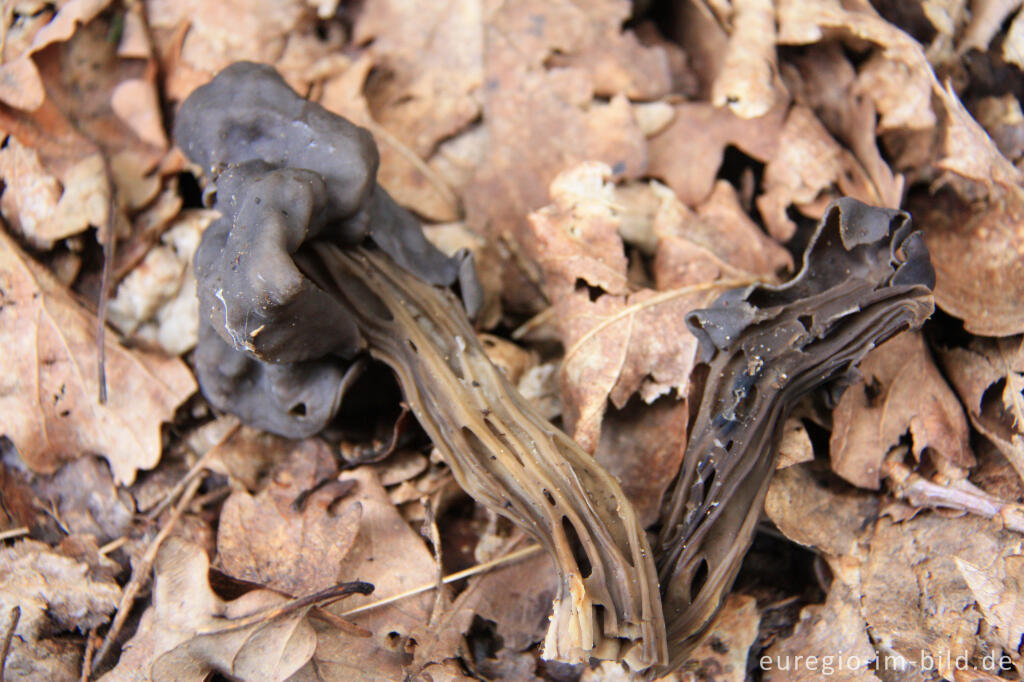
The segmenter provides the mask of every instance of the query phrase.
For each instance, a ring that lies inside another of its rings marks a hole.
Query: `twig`
[[[0,682],[4,682],[4,676],[7,657],[8,657],[13,636],[20,618],[21,611],[19,606],[15,605],[10,609],[7,622],[4,629],[2,647],[0,650]]]
[[[224,625],[202,628],[195,631],[195,636],[221,634],[235,631],[276,619],[315,605],[323,605],[352,594],[370,594],[374,588],[372,584],[360,581],[353,581],[340,584],[303,597],[296,598],[280,605],[263,609],[251,614],[227,621]]]
[[[956,481],[947,486],[933,482],[912,471],[907,465],[891,457],[884,462],[884,473],[889,479],[894,496],[905,500],[914,507],[944,508],[957,510],[1000,521],[1006,529],[1024,533],[1024,505],[1004,501],[992,496],[966,480]]]
[[[109,654],[117,637],[122,629],[137,595],[147,581],[158,551],[180,518],[190,505],[203,480],[203,476],[197,476],[191,480],[172,512],[166,523],[153,540],[139,562],[133,566],[132,574],[128,584],[124,588],[116,613],[102,645],[93,661],[92,670],[94,674]]]
[[[237,422],[224,433],[213,446],[197,459],[186,474],[172,489],[158,505],[147,514],[148,520],[156,520],[163,512],[180,493],[189,484],[205,470],[210,460],[216,455],[218,448],[230,439],[241,427],[241,422]],[[183,439],[182,444],[194,454],[198,454]]]
[[[509,564],[534,554],[541,550],[541,544],[529,546],[493,560],[468,568],[446,576],[441,580],[441,584],[447,584],[488,571],[499,566]],[[346,617],[374,609],[420,594],[427,592],[437,587],[438,582],[434,581],[386,598],[343,612],[341,616]]]
[[[107,390],[105,364],[105,343],[106,321],[111,282],[111,277],[116,247],[117,189],[109,159],[102,148],[94,143],[101,157],[109,190],[108,199],[108,212],[105,227],[105,239],[103,245],[103,264],[97,312],[97,365],[98,399],[99,404],[105,404],[107,400]]]
[[[128,540],[128,536],[122,536],[107,543],[98,549],[98,555],[105,556],[124,545]]]
[[[0,542],[15,538],[21,537],[29,534],[30,531],[28,527],[23,526],[21,527],[15,528],[0,532]]]
[[[79,682],[88,682],[98,639],[99,639],[95,628],[91,628],[87,634],[85,651],[83,657]]]

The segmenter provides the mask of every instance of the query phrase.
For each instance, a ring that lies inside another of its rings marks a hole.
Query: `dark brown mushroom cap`
[[[302,437],[320,430],[336,411],[345,363],[365,346],[348,311],[300,272],[291,257],[308,242],[321,239],[346,247],[369,241],[415,275],[432,284],[446,286],[458,283],[468,310],[474,311],[482,299],[469,253],[448,258],[427,241],[417,220],[394,202],[376,182],[378,154],[370,133],[296,94],[270,66],[243,62],[231,65],[188,97],[179,111],[174,128],[175,139],[190,159],[202,166],[215,189],[215,207],[223,216],[207,229],[195,257],[202,329],[196,369],[203,392],[216,407],[238,414],[251,423],[286,436]],[[333,363],[338,371],[325,371]]]

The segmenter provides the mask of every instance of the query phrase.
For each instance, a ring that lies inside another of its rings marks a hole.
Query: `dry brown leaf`
[[[103,225],[107,218],[109,189],[103,174],[103,161],[100,155],[92,153],[71,166],[61,180],[45,169],[36,150],[25,146],[12,135],[0,151],[0,172],[5,180],[0,209],[13,227],[39,248],[50,249],[55,241],[80,233],[92,225]]]
[[[14,634],[25,642],[34,643],[45,635],[76,630],[81,633],[106,622],[116,607],[122,591],[112,579],[92,575],[89,566],[52,549],[43,543],[33,540],[21,540],[0,550],[0,612],[6,617],[12,607],[19,606],[22,611]]]
[[[678,673],[680,682],[744,682],[747,678],[747,662],[751,647],[757,637],[760,618],[756,600],[748,595],[730,594],[726,598],[706,637],[690,656],[685,670]]]
[[[610,169],[599,164],[584,164],[559,176],[552,185],[552,205],[530,215],[531,239],[524,244],[528,254],[543,270],[545,295],[554,302],[555,322],[566,350],[561,377],[564,416],[569,433],[587,450],[593,452],[599,443],[600,426],[608,400],[620,410],[637,391],[647,403],[672,390],[685,397],[697,343],[682,321],[685,313],[710,299],[715,287],[701,286],[660,292],[647,289],[630,294],[622,245],[612,204],[612,188],[604,182]]]
[[[834,471],[850,482],[861,487],[875,489],[879,487],[883,459],[908,431],[911,436],[914,455],[920,460],[926,447],[935,455],[958,467],[971,467],[975,462],[968,443],[967,423],[960,403],[935,366],[919,332],[899,335],[871,352],[860,364],[863,380],[845,390],[833,414],[833,429],[830,441],[830,455]]]
[[[657,240],[653,269],[655,284],[661,290],[690,286],[722,278],[741,278],[755,275],[765,280],[773,280],[784,271],[793,271],[793,260],[789,252],[765,234],[750,218],[740,205],[738,194],[731,184],[723,180],[716,182],[710,196],[692,212],[667,191],[654,184],[661,201],[653,220],[652,231]]]
[[[361,513],[360,505],[345,499],[341,485],[334,481],[324,484],[336,474],[334,459],[326,445],[318,440],[308,439],[297,444],[280,462],[270,474],[265,488],[255,497],[244,491],[233,492],[222,508],[217,536],[217,564],[225,573],[242,580],[265,586],[283,593],[298,596],[329,588],[344,579],[337,570],[356,537]]]
[[[803,609],[792,635],[773,644],[757,660],[767,682],[815,682],[823,679],[847,682],[875,682],[879,679],[869,667],[877,656],[859,611],[858,595],[839,580],[834,580],[825,603],[808,606]]]
[[[879,501],[877,497],[858,491],[842,494],[817,479],[811,466],[791,466],[777,471],[770,485],[765,502],[765,512],[787,538],[805,546],[812,547],[834,557],[840,557],[852,553],[866,523],[878,513]]]
[[[676,194],[681,201],[691,207],[701,204],[712,191],[727,146],[732,145],[759,161],[766,162],[776,155],[786,111],[784,106],[777,107],[758,119],[741,119],[728,110],[720,109],[703,102],[687,102],[676,105],[674,117],[670,125],[651,139],[649,146],[649,175],[663,180]]]
[[[175,101],[183,101],[192,90],[210,80],[214,74],[233,62],[245,60],[276,64],[287,81],[300,92],[307,91],[311,82],[331,72],[344,59],[339,53],[343,44],[341,32],[325,25],[321,36],[317,36],[317,17],[314,8],[304,0],[263,0],[257,3],[247,0],[229,0],[211,3],[204,0],[148,0],[145,5],[147,18],[157,50],[163,63],[165,97]]]
[[[106,346],[107,404],[98,404],[95,317],[83,309],[48,271],[25,255],[6,234],[0,234],[0,345],[6,349],[0,401],[0,430],[14,442],[23,460],[36,472],[53,472],[64,462],[92,452],[107,458],[117,483],[131,483],[138,470],[154,467],[161,454],[160,422],[170,420],[176,407],[195,391],[195,382],[185,363],[177,359],[123,348],[107,335]]]
[[[870,543],[869,555],[860,568],[861,611],[879,648],[879,654],[889,656],[890,661],[904,660],[913,668],[928,667],[927,655],[931,656],[932,669],[948,679],[951,675],[949,660],[965,654],[970,659],[998,644],[997,635],[978,630],[981,613],[972,607],[976,598],[958,569],[956,558],[973,562],[982,571],[994,571],[1008,557],[1019,553],[1020,538],[1016,534],[1002,530],[993,522],[971,516],[946,518],[926,512],[900,524],[882,518],[876,524]]]
[[[974,339],[968,347],[941,351],[943,366],[960,396],[974,426],[994,444],[1024,479],[1024,336],[1002,339]]]
[[[374,65],[372,56],[365,52],[350,66],[324,84],[321,104],[331,111],[342,115],[358,125],[365,127],[373,134],[380,156],[377,180],[400,204],[429,220],[441,222],[457,220],[460,216],[458,200],[453,191],[439,174],[435,173],[418,152],[394,133],[375,120],[364,91]]]
[[[616,64],[617,69],[640,75],[634,81],[651,89],[641,94],[652,99],[667,93],[669,84],[667,64],[660,49],[641,47],[620,27],[629,5],[621,0],[581,4],[560,0],[556,2],[532,1],[502,4],[485,17],[484,54],[483,122],[488,142],[488,152],[483,164],[463,193],[469,227],[501,238],[518,237],[526,228],[523,216],[546,203],[548,186],[556,174],[586,159],[606,162],[619,177],[636,177],[647,172],[646,139],[625,96],[612,91],[609,103],[594,102],[594,95],[609,83],[621,82],[622,77],[603,67],[607,55],[623,50],[632,55],[628,62]],[[536,300],[519,285],[505,287],[509,301],[523,309],[536,309]],[[652,59],[661,63],[663,71],[641,72]]]
[[[663,397],[648,405],[637,399],[631,400],[620,410],[607,410],[602,419],[600,439],[594,454],[596,460],[621,483],[624,492],[633,503],[642,525],[646,527],[656,522],[660,514],[662,498],[678,470],[686,447],[689,410],[687,401],[671,397]]]
[[[46,87],[46,98],[28,112],[9,108],[0,110],[0,130],[31,151],[4,160],[5,167],[19,181],[5,185],[2,207],[8,220],[40,248],[51,248],[52,242],[83,230],[90,225],[103,228],[106,224],[112,181],[117,191],[115,229],[128,225],[121,211],[139,209],[153,199],[162,184],[155,167],[167,149],[151,60],[119,58],[110,37],[112,19],[103,14],[73,32],[75,21],[67,23],[65,40],[34,55],[34,62]],[[55,215],[52,222],[44,217],[51,207]],[[124,95],[114,96],[126,84],[130,84]],[[116,111],[130,117],[126,123]],[[74,1],[67,6],[87,4]],[[107,233],[101,229],[101,241]]]
[[[483,0],[457,0],[447,3],[438,3],[427,0],[382,0],[367,4],[355,22],[353,40],[358,44],[367,44],[378,73],[367,83],[366,94],[372,116],[421,158],[429,158],[440,140],[453,136],[479,115],[480,106],[475,95],[483,85]],[[416,22],[409,22],[410,13],[416,17]]]
[[[44,101],[46,94],[42,78],[32,59],[31,55],[54,43],[66,41],[72,37],[79,23],[88,23],[110,4],[110,0],[71,0],[63,4],[55,13],[42,12],[50,17],[48,22],[38,20],[29,22],[29,27],[19,26],[22,30],[17,40],[4,40],[3,58],[0,67],[0,100],[18,109],[29,111],[37,109]],[[15,16],[13,12],[3,14],[5,22]],[[5,36],[9,28],[6,24],[3,28]]]
[[[468,595],[463,606],[481,617],[495,622],[497,634],[502,638],[505,648],[517,651],[524,650],[543,639],[551,611],[551,603],[557,593],[558,579],[551,558],[542,552],[510,565],[498,567],[486,573],[471,579],[466,589]]]
[[[944,157],[937,162],[938,167],[984,185],[992,191],[996,186],[1006,189],[1016,203],[1020,203],[1021,185],[1024,180],[1024,175],[1003,156],[981,125],[971,116],[952,88],[951,83],[947,82],[944,88],[935,88],[938,99],[943,106],[946,119],[944,123]]]
[[[971,590],[979,607],[990,625],[996,629],[1002,646],[1009,652],[1019,653],[1024,637],[1024,566],[1024,556],[1011,555],[1003,557],[985,571],[967,559],[955,557],[958,569]]]
[[[102,544],[115,540],[129,533],[136,508],[128,492],[115,486],[110,469],[105,462],[96,457],[86,456],[67,463],[54,476],[38,481],[35,487],[40,497],[56,514],[66,531],[75,534],[92,536]]]
[[[344,607],[330,607],[334,611],[341,612],[436,581],[438,569],[422,538],[406,523],[392,504],[372,467],[364,466],[341,475],[340,482],[354,481],[357,486],[352,496],[362,505],[363,513],[356,539],[342,564],[340,574],[349,579],[372,579],[376,589],[372,595],[365,596],[355,595],[344,602]],[[373,633],[373,637],[350,655],[335,650],[330,654],[338,667],[350,666],[368,676],[373,675],[378,655],[386,660],[401,659],[402,654],[412,651],[415,645],[407,640],[416,627],[428,622],[434,597],[430,594],[422,594],[404,599],[399,602],[352,616],[352,621]],[[454,652],[436,651],[435,655],[440,659],[452,656]]]
[[[375,639],[353,635],[332,625],[328,625],[314,620],[313,625],[317,635],[316,649],[311,660],[290,678],[288,682],[335,682],[341,680],[348,682],[378,682],[382,680],[403,680],[403,666],[408,657],[396,643],[395,650],[381,648]]]
[[[937,118],[932,106],[933,80],[910,68],[905,62],[890,59],[877,54],[859,68],[855,89],[858,94],[874,102],[879,115],[878,133],[901,129],[916,130],[925,130],[936,126]]]
[[[1020,303],[1024,298],[1024,192],[1006,192],[1003,196],[969,204],[947,190],[931,197],[921,197],[909,205],[922,229],[936,272],[935,298],[939,307],[962,320],[967,331],[984,336],[1009,336],[1024,332],[1024,307]]]
[[[875,56],[862,65],[858,74],[844,53],[840,43],[833,41],[806,47],[804,52],[784,64],[783,74],[796,102],[811,108],[830,132],[851,151],[871,181],[873,188],[872,204],[895,208],[901,206],[904,183],[902,176],[894,174],[878,149],[875,135],[888,127],[919,126],[922,120],[933,127],[935,118],[930,108],[930,83],[923,82],[924,104],[928,107],[926,112],[915,111],[912,99],[899,88],[910,87],[905,82],[889,83],[884,77],[890,68],[903,74],[903,64]],[[876,107],[881,120],[876,127]]]
[[[317,645],[317,634],[306,619],[307,607],[276,618],[251,622],[240,620],[266,609],[281,606],[288,599],[270,590],[253,590],[233,601],[224,602],[212,590],[208,582],[209,560],[201,548],[172,535],[161,547],[156,559],[153,605],[143,616],[136,634],[126,645],[117,667],[102,678],[108,682],[146,679],[202,682],[215,672],[241,679],[257,681],[283,681],[305,665],[312,656]]]
[[[727,108],[743,119],[758,118],[768,113],[781,98],[776,88],[775,12],[771,0],[735,0],[732,4],[731,30],[722,65],[712,86],[711,101],[716,107]]]
[[[789,241],[797,227],[786,213],[791,204],[809,218],[820,216],[826,203],[834,197],[836,192],[870,203],[875,197],[872,186],[864,171],[849,152],[838,144],[811,110],[798,104],[789,111],[778,142],[778,152],[767,163],[764,173],[765,191],[756,201],[769,233],[779,241]]]
[[[133,132],[144,142],[160,149],[167,149],[168,142],[160,112],[159,98],[153,81],[142,78],[131,78],[123,81],[116,86],[111,94],[111,106],[115,114],[130,127]]]
[[[5,680],[12,682],[34,682],[38,680],[79,680],[82,657],[82,649],[76,643],[63,639],[46,639],[35,642],[25,642],[19,637],[14,637],[11,642],[10,652],[5,662]]]

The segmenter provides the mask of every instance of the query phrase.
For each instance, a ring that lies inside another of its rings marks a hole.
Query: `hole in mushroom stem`
[[[562,516],[562,526],[567,538],[571,552],[583,578],[588,578],[592,572],[592,565],[575,528],[567,516]]]
[[[295,417],[305,417],[307,414],[307,408],[305,403],[301,402],[292,406],[288,411],[288,415]]]
[[[557,504],[555,500],[549,491],[545,489],[543,493],[548,502],[552,506],[556,506]]]
[[[700,562],[694,574],[690,584],[690,599],[691,603],[696,599],[707,579],[709,571],[709,567],[706,558],[701,558]]]

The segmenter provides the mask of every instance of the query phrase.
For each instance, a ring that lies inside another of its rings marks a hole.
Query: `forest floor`
[[[361,404],[359,385],[343,401],[341,418],[322,436],[295,441],[262,432],[210,407],[198,391],[193,362],[198,323],[192,256],[216,213],[202,202],[206,179],[170,139],[176,110],[188,95],[234,61],[272,64],[298,93],[370,130],[380,150],[379,182],[443,251],[472,250],[484,295],[477,326],[492,359],[542,415],[558,424],[620,481],[644,524],[653,525],[683,458],[697,381],[697,343],[681,320],[738,282],[784,282],[796,272],[814,226],[830,200],[842,196],[909,212],[923,234],[936,272],[935,313],[921,331],[902,334],[868,354],[855,381],[834,405],[814,394],[795,407],[752,548],[714,626],[676,680],[1018,680],[1024,668],[1024,118],[1024,11],[1019,0],[646,0],[361,0],[65,0],[4,3],[0,73],[0,538],[0,679],[506,680],[630,680],[620,662],[561,663],[540,656],[558,580],[550,560],[526,535],[465,495],[426,437],[400,413],[397,387],[385,403]],[[391,384],[387,371],[376,367],[361,384]],[[104,348],[106,402],[100,403],[99,347]],[[440,576],[470,572],[441,588]]]

